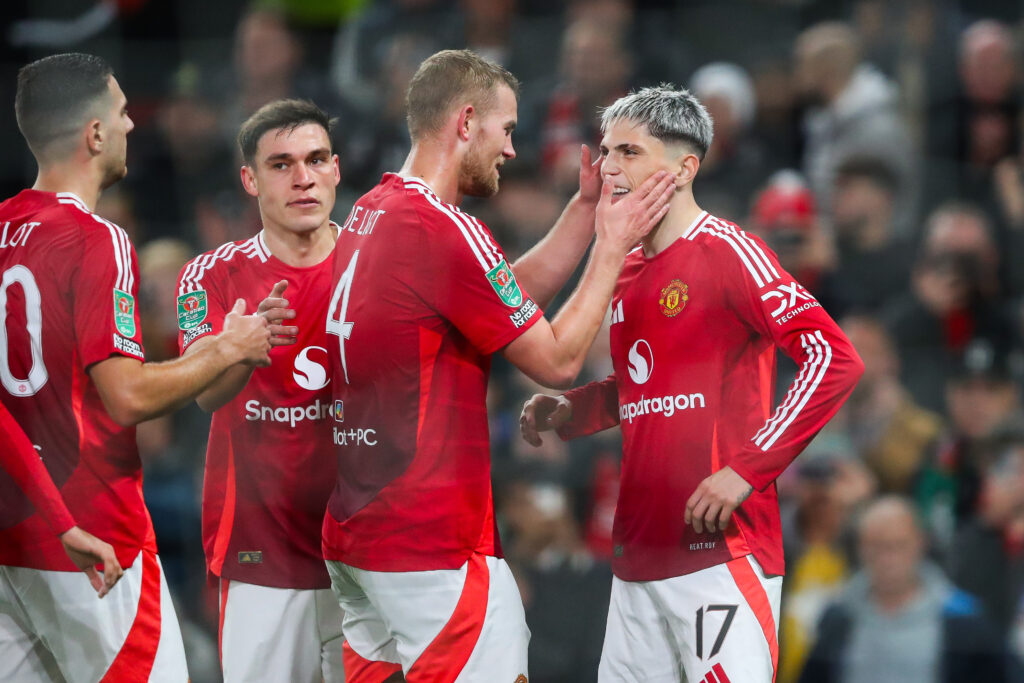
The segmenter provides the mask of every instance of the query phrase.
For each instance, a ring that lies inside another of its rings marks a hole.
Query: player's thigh
[[[747,556],[690,574],[652,583],[659,609],[671,625],[671,632],[676,635],[676,648],[689,681],[713,680],[752,683],[772,683],[778,663],[777,628],[781,595],[782,577],[766,577],[753,556]]]
[[[674,643],[675,636],[669,632],[669,626],[652,598],[650,582],[629,582],[613,577],[605,637],[599,666],[598,679],[601,683],[633,683],[643,681],[677,683],[681,680],[682,665]]]
[[[330,589],[318,589],[313,591],[315,614],[319,646],[320,669],[324,683],[345,683],[345,677],[343,645],[344,645],[343,626],[344,613]]]
[[[225,683],[259,680],[276,680],[300,683],[318,683],[321,679],[321,653],[316,598],[316,591],[261,586],[232,580],[221,579],[221,627],[220,640],[222,667]],[[340,608],[338,628],[340,636]]]
[[[353,569],[353,574],[366,593],[394,641],[407,681],[464,681],[484,679],[515,681],[526,674],[526,658],[529,636],[519,592],[505,562],[496,558],[474,553],[461,569],[414,572],[370,572]]]
[[[502,559],[489,556],[479,556],[486,561],[489,578],[482,626],[470,655],[457,681],[471,682],[489,680],[516,682],[525,682],[527,678],[528,651],[530,632],[526,624],[525,613],[517,583],[507,563]],[[468,624],[475,618],[467,608],[465,612]],[[455,623],[450,621],[445,629],[454,630]],[[467,600],[469,596],[464,591],[462,600]],[[465,647],[469,646],[470,637],[466,637]]]
[[[39,639],[52,654],[64,676],[69,682],[107,680],[154,681],[176,683],[187,681],[188,674],[180,631],[158,558],[152,552],[142,551],[107,596],[100,601],[85,575],[77,572],[59,572],[7,567],[11,585],[24,606],[27,618]]]
[[[386,664],[393,670],[400,662],[396,643],[377,608],[369,599],[365,591],[354,575],[359,570],[339,562],[327,561],[327,566],[332,584],[331,590],[343,616],[342,625],[344,637],[343,653],[348,683],[373,683],[379,664]]]
[[[17,683],[62,683],[64,679],[52,655],[35,634],[16,596],[6,580],[6,568],[0,566],[0,681],[9,681]]]

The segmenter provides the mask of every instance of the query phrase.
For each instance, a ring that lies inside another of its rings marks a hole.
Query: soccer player
[[[516,156],[510,139],[517,120],[517,81],[506,70],[467,51],[442,51],[425,60],[409,83],[406,112],[413,146],[401,172],[385,174],[379,185],[357,201],[342,229],[334,255],[334,287],[328,312],[334,410],[333,440],[338,458],[338,477],[323,524],[324,551],[334,590],[345,611],[345,634],[351,648],[365,659],[401,663],[407,681],[526,681],[528,632],[516,583],[501,556],[491,501],[489,442],[485,397],[491,354],[498,351],[532,378],[548,385],[567,386],[578,372],[609,303],[614,281],[629,250],[665,213],[672,179],[654,176],[631,196],[615,199],[584,150],[580,189],[548,237],[511,267],[485,225],[457,207],[464,195],[489,197],[497,192],[501,165]],[[596,230],[596,242],[580,284],[550,325],[539,310],[565,282]]]
[[[0,680],[121,680],[186,681],[187,671],[181,636],[157,555],[151,523],[142,498],[142,470],[132,425],[180,407],[190,401],[223,371],[238,363],[269,364],[270,332],[264,317],[246,316],[239,301],[216,344],[186,360],[145,364],[137,309],[138,273],[134,250],[124,231],[92,212],[102,190],[125,176],[126,137],[133,127],[123,94],[109,66],[96,56],[64,53],[33,62],[19,71],[15,105],[18,125],[40,167],[34,186],[0,204],[0,400],[31,440],[76,521],[112,545],[125,575],[103,601],[96,601],[44,517],[32,509],[27,495],[5,474],[0,474]]]
[[[33,445],[1,402],[0,405],[0,466],[27,497],[54,534],[59,537],[66,553],[75,565],[86,574],[100,598],[104,597],[123,575],[123,570],[118,562],[113,547],[78,527]],[[102,574],[95,569],[98,564],[105,565]]]
[[[332,256],[340,227],[329,220],[340,175],[329,135],[333,122],[313,102],[295,100],[279,100],[263,106],[243,124],[237,139],[244,161],[240,177],[245,191],[258,199],[263,230],[250,239],[226,244],[185,264],[178,281],[179,344],[186,358],[214,343],[234,300],[241,298],[272,322],[272,366],[258,369],[236,366],[196,398],[202,409],[213,412],[207,455],[203,502],[204,543],[209,573],[220,578],[220,647],[224,681],[344,682],[342,647],[342,612],[332,594],[320,544],[320,529],[337,468],[332,446],[321,434],[333,417],[327,353],[327,334],[323,324],[330,295]]]
[[[694,200],[691,187],[712,137],[712,123],[703,106],[687,91],[665,87],[644,89],[620,99],[603,112],[602,173],[620,191],[631,193],[656,171],[669,171],[677,187],[667,216],[628,257],[613,296],[610,338],[614,375],[555,397],[536,394],[525,406],[520,424],[526,441],[539,446],[541,430],[559,428],[562,438],[573,438],[621,424],[624,448],[620,490],[613,530],[613,589],[599,676],[600,681],[691,681],[756,683],[774,681],[783,557],[775,479],[840,407],[864,368],[845,335],[808,292],[785,271],[762,241],[700,209]],[[800,371],[781,406],[771,411],[777,346],[800,364]]]

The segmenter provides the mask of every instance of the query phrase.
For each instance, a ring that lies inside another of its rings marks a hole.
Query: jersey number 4
[[[346,383],[349,383],[345,347],[345,341],[350,338],[354,323],[346,320],[350,291],[358,259],[359,250],[356,250],[335,288],[330,302],[326,324],[326,333],[335,335],[339,337],[339,345],[340,357]],[[333,316],[337,308],[337,317]]]
[[[35,395],[48,381],[48,372],[44,363],[42,345],[42,323],[41,294],[32,272],[23,265],[16,265],[4,272],[0,285],[0,383],[13,396],[25,397]],[[24,298],[26,330],[28,335],[31,357],[31,365],[25,379],[15,377],[10,367],[10,356],[7,319],[8,315],[8,291],[12,284],[20,285]]]

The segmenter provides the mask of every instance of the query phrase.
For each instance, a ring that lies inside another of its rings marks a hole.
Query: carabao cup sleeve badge
[[[184,331],[190,330],[200,324],[205,318],[207,314],[207,294],[205,290],[198,290],[198,291],[186,293],[177,297],[177,315],[179,328]]]
[[[135,307],[135,298],[129,293],[116,288],[113,290],[114,304],[114,318],[116,330],[122,335],[129,338],[134,337],[136,333],[136,327],[134,315]]]
[[[504,258],[501,262],[486,274],[488,279],[498,296],[505,305],[515,308],[521,306],[524,297],[513,273]]]

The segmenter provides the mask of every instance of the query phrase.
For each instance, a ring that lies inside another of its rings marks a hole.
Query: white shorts
[[[289,589],[260,586],[222,578],[220,582],[220,616],[219,639],[224,683],[248,681],[287,681],[291,683],[343,683],[345,679],[342,657],[342,612],[330,589]]]
[[[778,663],[777,628],[781,596],[782,576],[766,577],[752,555],[686,575],[650,582],[627,582],[614,577],[607,625],[598,678],[601,683],[621,682],[754,683],[774,682]]]
[[[185,683],[188,677],[184,648],[175,612],[159,560],[154,553],[142,550],[117,584],[105,598],[99,600],[86,575],[78,572],[51,571],[5,566],[0,566],[0,680],[21,683],[64,681],[71,683],[118,683],[142,681]]]
[[[339,562],[327,562],[334,592],[345,613],[344,630],[348,646],[363,661],[399,663],[408,683],[433,683],[495,681],[526,683],[529,634],[517,585],[507,564],[502,559],[475,553],[460,569],[411,572],[378,572],[362,570]],[[370,679],[357,680],[349,668],[349,683],[369,683]]]

